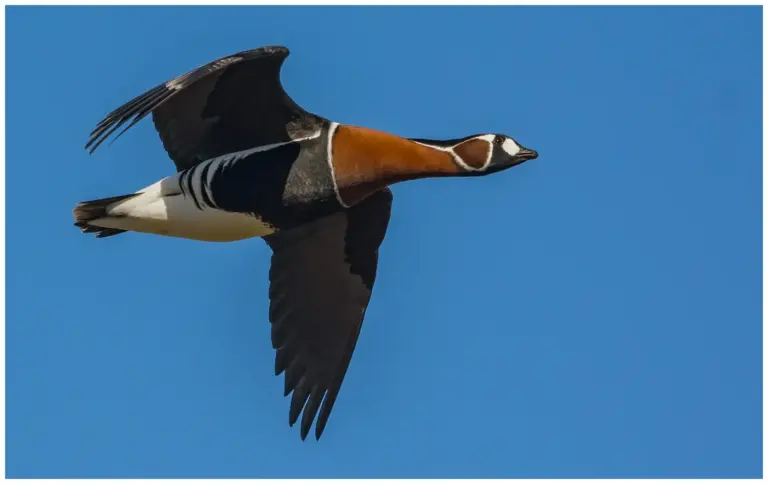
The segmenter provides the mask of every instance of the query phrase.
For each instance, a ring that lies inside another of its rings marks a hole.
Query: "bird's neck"
[[[430,145],[426,139],[416,142],[387,133],[366,128],[341,125],[336,128],[333,136],[330,163],[333,168],[340,199],[346,205],[351,206],[377,190],[401,181],[423,178],[453,176],[461,175],[461,171],[450,152],[438,144]]]

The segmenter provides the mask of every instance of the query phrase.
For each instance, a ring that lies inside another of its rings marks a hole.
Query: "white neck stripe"
[[[334,135],[339,125],[337,122],[332,122],[328,130],[327,151],[326,157],[329,168],[335,195],[337,200],[342,207],[349,208],[349,206],[342,199],[340,194],[335,172],[333,161],[333,153],[332,148]]]
[[[495,135],[489,135],[484,135],[479,138],[487,141],[489,146],[487,158],[480,170],[484,171],[487,169],[491,162],[493,154],[494,144]]]
[[[441,147],[427,144],[416,141],[413,142],[423,146],[434,149],[438,151],[449,153],[452,157],[455,162],[464,169],[470,171],[475,170],[465,163],[463,159],[454,152],[452,148]]]
[[[416,141],[413,142],[423,146],[434,149],[438,151],[449,153],[452,157],[455,162],[462,168],[468,171],[477,171],[484,170],[487,166],[490,161],[490,153],[488,159],[483,167],[479,168],[474,168],[468,165],[459,155],[455,153],[452,147],[441,147],[427,144]],[[472,138],[472,139],[464,141],[465,142],[470,141],[478,138]]]

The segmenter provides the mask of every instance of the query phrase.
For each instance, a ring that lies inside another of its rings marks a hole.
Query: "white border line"
[[[342,207],[349,208],[349,205],[345,203],[341,196],[336,177],[333,159],[333,154],[332,150],[333,144],[333,139],[340,124],[332,121],[328,130],[327,149],[326,155],[335,194],[337,200]]]
[[[4,5],[42,5],[79,6],[144,5],[148,6],[189,5],[218,7],[222,6],[295,5],[305,6],[314,5],[335,5],[368,6],[377,5],[428,6],[457,5],[500,6],[504,5],[535,6],[547,5],[552,6],[732,6],[765,5],[762,0],[742,0],[736,3],[709,0],[701,1],[681,0],[673,2],[662,2],[647,0],[636,0],[629,2],[615,2],[599,0],[593,0],[585,2],[579,2],[564,0],[521,0],[513,2],[501,0],[485,0],[478,2],[451,0],[440,1],[434,0],[409,1],[401,0],[381,0],[365,2],[349,0],[278,0],[260,3],[246,0],[230,0],[218,5],[210,1],[194,0],[183,1],[179,0],[167,0],[163,1],[149,0],[137,0],[133,1],[117,0],[107,3],[103,1],[89,0],[81,0],[77,2],[68,2],[61,0],[39,0],[35,2],[17,0],[11,1],[6,0]]]

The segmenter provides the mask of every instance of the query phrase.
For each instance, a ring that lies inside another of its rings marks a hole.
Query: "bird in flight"
[[[272,250],[269,274],[269,317],[276,375],[284,374],[285,396],[291,394],[288,425],[293,426],[301,415],[300,436],[304,441],[314,421],[316,440],[322,435],[353,355],[376,276],[379,250],[387,229],[393,196],[389,186],[399,182],[432,177],[460,177],[483,176],[513,167],[539,156],[504,134],[480,134],[449,140],[405,138],[377,130],[337,123],[306,111],[292,100],[281,85],[280,70],[290,50],[279,45],[244,51],[210,62],[157,86],[109,113],[92,131],[86,147],[91,153],[123,126],[113,140],[150,114],[167,154],[176,166],[176,173],[134,193],[78,203],[73,210],[76,227],[104,238],[129,231],[206,241],[233,241],[260,236]]]

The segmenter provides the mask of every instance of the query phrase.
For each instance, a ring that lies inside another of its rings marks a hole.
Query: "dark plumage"
[[[93,130],[86,147],[92,152],[124,126],[116,138],[150,113],[164,147],[178,172],[133,194],[79,203],[74,210],[75,224],[85,232],[104,237],[131,231],[210,241],[228,241],[261,236],[272,250],[268,316],[272,326],[271,338],[275,353],[275,375],[284,374],[285,395],[291,395],[288,420],[291,426],[300,420],[300,438],[305,439],[314,421],[316,439],[322,435],[338,395],[358,339],[376,277],[379,249],[385,236],[391,212],[392,194],[388,186],[401,181],[430,177],[478,175],[504,170],[538,156],[505,135],[484,134],[444,141],[405,138],[373,130],[342,125],[303,110],[285,92],[280,81],[280,70],[289,50],[283,47],[264,47],[221,58],[157,86],[108,114]]]
[[[130,121],[118,137],[150,113],[164,147],[179,171],[210,158],[254,147],[289,141],[315,131],[325,120],[304,111],[285,92],[280,81],[280,69],[289,52],[285,47],[274,46],[245,51],[211,62],[155,87],[115,110],[104,118],[92,132],[86,147],[92,152],[121,126]]]

